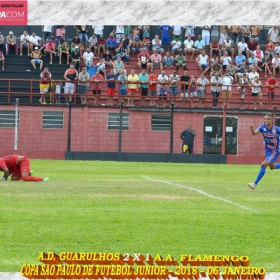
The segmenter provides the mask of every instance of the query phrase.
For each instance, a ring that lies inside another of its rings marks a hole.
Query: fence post
[[[122,116],[123,106],[123,102],[121,99],[120,106],[120,114],[119,127],[119,131],[118,146],[118,152],[121,153],[122,151]]]
[[[68,122],[68,128],[67,143],[67,151],[70,151],[71,149],[71,121],[72,105],[72,101],[69,102],[69,107]]]
[[[222,128],[222,141],[221,154],[225,154],[226,138],[226,111],[227,105],[226,103],[223,107],[223,113]]]
[[[173,125],[174,109],[174,104],[172,101],[171,106],[171,113],[170,128],[170,153],[173,153]]]
[[[15,127],[14,142],[14,150],[17,150],[18,148],[18,114],[19,110],[18,108],[19,98],[16,98],[15,114]]]

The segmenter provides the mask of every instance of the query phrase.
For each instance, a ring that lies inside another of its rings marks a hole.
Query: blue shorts
[[[120,94],[121,96],[125,96],[127,94],[127,90],[125,89],[120,89]]]
[[[279,152],[275,151],[266,151],[266,156],[265,161],[269,163],[270,164],[274,163],[277,159],[279,156]]]
[[[162,45],[166,44],[169,45],[170,43],[170,38],[162,38],[161,41]]]

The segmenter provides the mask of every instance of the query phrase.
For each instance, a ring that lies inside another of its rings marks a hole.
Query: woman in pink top
[[[98,104],[97,103],[99,99],[100,94],[101,96],[101,88],[103,80],[104,80],[103,75],[100,74],[98,69],[97,71],[96,69],[96,74],[91,77],[91,86],[93,91],[93,95],[95,102],[94,104]]]
[[[56,55],[56,46],[53,42],[52,40],[49,40],[46,44],[44,52],[49,54],[50,56],[50,64],[52,64],[52,61],[53,55]]]

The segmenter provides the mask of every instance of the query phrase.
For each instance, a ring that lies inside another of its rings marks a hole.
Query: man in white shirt
[[[90,66],[90,65],[93,60],[94,55],[93,54],[90,50],[90,48],[87,48],[86,52],[84,52],[83,57],[84,63],[86,66]]]
[[[171,43],[172,48],[171,51],[173,55],[176,51],[177,53],[181,50],[182,44],[180,40],[179,42],[179,36],[178,38],[176,35],[175,40],[174,39]]]
[[[177,40],[182,41],[182,32],[183,26],[181,25],[175,25],[171,26],[173,27],[173,39],[174,41],[177,36],[178,38],[179,39]]]
[[[43,39],[43,45],[45,45],[46,41],[46,39],[50,36],[53,31],[53,25],[42,25]]]
[[[100,36],[103,36],[103,33],[104,25],[93,25],[92,27],[93,31],[97,38],[98,40]]]
[[[275,54],[274,58],[272,60],[272,66],[274,77],[275,75],[275,71],[277,68],[279,72],[280,63],[280,59],[278,54]]]
[[[222,78],[222,82],[223,86],[222,87],[222,91],[223,107],[224,107],[227,102],[228,108],[230,108],[230,103],[232,92],[232,83],[234,80],[234,78],[232,76],[231,77],[227,71],[224,76]]]
[[[22,47],[27,48],[28,55],[30,54],[29,49],[29,36],[27,32],[28,31],[24,31],[20,38],[20,55],[22,55],[22,48],[24,48]]]
[[[268,31],[268,43],[270,40],[275,44],[277,42],[279,34],[279,30],[276,25],[272,25],[274,26]]]
[[[193,56],[195,51],[195,50],[193,46],[194,46],[194,41],[192,40],[190,35],[186,37],[188,38],[184,41],[184,51],[186,58],[188,53],[192,53]]]
[[[209,59],[208,54],[207,56],[205,49],[204,51],[203,49],[201,54],[197,56],[196,61],[198,65],[199,69],[201,73],[206,73],[209,69],[210,68],[209,63]],[[204,72],[203,70],[204,68]]]
[[[248,48],[247,42],[246,44],[245,39],[246,38],[242,38],[241,42],[238,43],[238,50],[241,50],[242,51],[242,55],[246,56],[248,60],[247,54]]]
[[[207,51],[209,49],[210,41],[210,35],[211,25],[204,25],[206,26],[202,26],[202,39],[205,43]]]
[[[167,98],[167,93],[168,77],[165,73],[165,71],[162,71],[160,75],[158,77],[158,90],[159,102],[159,106],[165,107],[165,103]]]
[[[42,42],[42,38],[38,36],[37,36],[35,32],[33,32],[31,36],[29,38],[29,49],[30,47],[29,53],[31,53],[37,46],[40,51],[44,48],[41,47]]]

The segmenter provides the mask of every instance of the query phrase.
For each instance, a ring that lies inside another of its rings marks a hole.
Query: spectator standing
[[[118,75],[118,81],[120,82],[119,87],[120,91],[119,93],[121,98],[120,99],[120,103],[123,103],[124,102],[124,98],[127,94],[127,86],[128,78],[126,74],[126,72],[127,71],[123,70],[120,73],[119,77]]]
[[[48,92],[51,80],[51,74],[48,70],[48,67],[46,67],[43,69],[45,70],[40,73],[40,90],[41,98],[39,100],[40,103],[43,104],[47,104],[46,101],[45,97]]]
[[[173,29],[172,26],[168,25],[162,25],[157,28],[162,32],[162,36],[161,39],[162,45],[167,45],[167,51],[170,51],[170,32],[174,30]]]
[[[111,69],[109,75],[108,73],[106,77],[107,85],[108,102],[108,104],[106,105],[112,106],[113,104],[113,97],[115,94],[116,85],[117,77],[114,73],[113,69]]]
[[[219,77],[219,72],[215,72],[214,76],[212,77],[210,81],[211,83],[211,90],[213,98],[213,108],[217,108],[218,101],[220,93],[220,87],[222,84],[222,80],[220,76]]]
[[[104,76],[99,73],[99,70],[95,70],[97,71],[92,75],[90,80],[91,84],[91,87],[93,91],[94,104],[96,105],[98,102],[101,95],[102,83],[104,79],[103,77]]]
[[[134,70],[131,70],[131,74],[129,75],[128,76],[128,102],[127,106],[134,106],[134,96],[135,96],[137,91],[139,78],[137,74],[136,75]]]
[[[75,81],[78,80],[78,72],[75,68],[75,64],[71,63],[70,66],[70,68],[65,71],[64,77],[66,81],[64,89],[65,99],[67,105],[72,101],[72,97],[75,91],[75,85],[76,85]]]
[[[274,43],[276,43],[278,39],[279,34],[279,30],[276,25],[272,25],[274,26],[270,29],[269,29],[268,33],[268,37],[267,38],[268,42],[271,41]]]
[[[190,124],[189,124],[186,130],[184,130],[180,135],[180,137],[183,141],[182,146],[182,153],[186,153],[193,154],[194,141],[194,137],[197,135],[195,131],[192,129],[192,125]]]
[[[89,25],[77,25],[79,26],[74,26],[74,27],[77,32],[79,38],[81,42],[81,49],[87,48],[86,47],[86,45],[88,41],[88,34],[90,27]]]
[[[197,83],[198,87],[197,96],[199,100],[199,106],[200,108],[204,108],[206,92],[206,85],[210,84],[209,83],[209,81],[206,77],[205,79],[204,73],[201,73],[200,77],[197,79]]]
[[[189,85],[190,77],[188,76],[188,72],[185,70],[183,74],[180,79],[181,89],[181,101],[186,102],[186,106],[187,108],[187,103],[189,95],[189,93],[188,88],[189,90]]]
[[[47,38],[50,36],[53,31],[53,25],[42,25],[43,42],[43,46],[45,46]]]
[[[169,85],[170,95],[170,102],[173,103],[174,103],[174,108],[175,106],[176,98],[178,94],[178,83],[180,80],[180,78],[176,71],[174,71],[169,77],[169,81],[170,87]]]
[[[4,37],[1,33],[0,31],[0,51],[2,51],[5,56],[6,50]]]
[[[5,59],[4,54],[0,49],[0,61],[2,64],[2,70],[4,70],[5,66]]]
[[[275,87],[278,87],[278,83],[277,79],[276,79],[274,74],[271,74],[270,78],[267,79],[266,83],[268,95],[268,109],[271,109],[272,101],[273,99],[274,101],[275,93]]]
[[[142,69],[141,73],[140,73],[138,78],[139,78],[140,85],[141,103],[142,106],[145,106],[145,99],[148,95],[148,85],[149,77],[145,69]]]
[[[85,66],[84,66],[81,73],[79,73],[78,80],[78,94],[79,94],[81,99],[81,103],[82,105],[86,105],[87,103],[88,84],[90,78],[89,74],[88,74]]]
[[[150,106],[154,106],[155,104],[154,98],[155,98],[157,91],[157,82],[158,78],[157,77],[153,72],[152,70],[149,76],[149,93],[151,100]]]
[[[223,83],[222,89],[223,107],[227,104],[229,106],[226,108],[230,109],[230,103],[232,92],[232,85],[233,79],[229,74],[227,71],[222,78],[222,85]]]
[[[90,64],[93,60],[94,55],[93,54],[90,50],[89,46],[86,50],[86,52],[84,52],[83,57],[83,61],[85,65],[85,66],[89,66]]]

